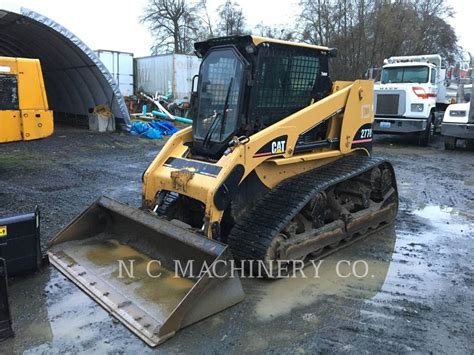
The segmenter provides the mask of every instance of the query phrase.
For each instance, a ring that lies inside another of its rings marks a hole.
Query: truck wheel
[[[429,143],[432,135],[433,129],[434,128],[433,125],[432,121],[429,121],[425,131],[419,133],[418,142],[419,146],[425,147],[428,146]]]
[[[444,141],[445,149],[448,150],[454,150],[456,147],[456,141],[457,141],[455,137],[446,136],[444,137]]]

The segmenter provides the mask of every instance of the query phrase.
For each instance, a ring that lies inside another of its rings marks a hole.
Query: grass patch
[[[47,157],[41,156],[36,155],[29,152],[20,151],[14,152],[4,153],[0,154],[0,170],[9,170],[20,169],[30,171],[34,171],[51,165],[51,161]]]

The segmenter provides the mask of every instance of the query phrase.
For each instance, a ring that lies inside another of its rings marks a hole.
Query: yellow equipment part
[[[24,140],[31,140],[48,137],[52,134],[54,129],[53,116],[53,112],[49,108],[39,59],[0,57],[0,143]]]
[[[236,146],[231,154],[223,156],[212,165],[219,169],[218,176],[207,174],[194,173],[190,179],[184,183],[179,183],[172,173],[179,169],[174,164],[166,163],[174,159],[181,159],[184,167],[191,171],[196,164],[192,159],[184,158],[188,151],[187,143],[192,142],[192,131],[190,126],[173,135],[148,168],[144,174],[143,197],[145,206],[150,209],[154,208],[157,193],[162,190],[175,191],[198,200],[206,205],[205,217],[209,224],[220,221],[224,211],[216,209],[214,197],[217,190],[225,181],[236,166],[241,165],[246,168],[241,181],[254,170],[268,188],[272,188],[285,179],[302,173],[354,152],[360,151],[368,155],[367,149],[363,146],[353,145],[357,132],[362,127],[373,123],[373,82],[368,80],[358,80],[353,82],[335,82],[332,94],[261,131],[251,136],[248,143]],[[296,154],[295,149],[299,135],[324,121],[331,117],[329,136],[342,140],[338,149],[320,149],[302,154]],[[278,154],[264,155],[260,156],[256,153],[266,144],[284,135],[288,135],[285,150]],[[210,238],[210,229],[207,234]]]
[[[243,297],[240,281],[227,273],[234,257],[239,261],[254,261],[269,267],[280,261],[288,269],[298,261],[303,263],[350,244],[393,222],[398,208],[398,197],[394,171],[389,161],[371,157],[373,110],[373,82],[365,80],[330,82],[328,75],[328,59],[336,52],[330,48],[248,36],[207,40],[195,45],[196,53],[203,57],[196,91],[192,95],[193,126],[179,131],[170,138],[143,175],[142,210],[136,210],[106,198],[101,198],[53,239],[50,244],[49,256],[52,264],[150,345],[157,345],[182,327],[236,303]],[[173,261],[195,261],[221,267],[225,277],[219,278],[202,276],[195,281],[181,273],[172,279],[152,280],[143,277],[131,282],[118,279],[118,269],[120,262],[135,260],[143,272],[144,263],[155,259],[161,260],[165,276],[171,273]],[[271,269],[266,277],[276,277]]]

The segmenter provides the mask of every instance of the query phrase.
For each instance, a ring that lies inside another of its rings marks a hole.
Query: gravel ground
[[[16,337],[0,344],[0,353],[109,352],[219,353],[223,352],[310,353],[398,353],[403,352],[472,353],[473,300],[474,296],[472,263],[474,227],[474,154],[467,150],[445,151],[438,136],[428,149],[417,147],[409,137],[378,136],[374,154],[386,156],[394,165],[397,175],[400,197],[400,210],[395,225],[325,259],[317,275],[311,267],[304,270],[308,277],[267,282],[256,280],[242,280],[247,299],[238,305],[182,330],[174,337],[156,349],[149,348],[84,294],[52,267],[45,267],[41,272],[23,279],[14,279],[9,290]],[[163,144],[122,134],[99,134],[77,129],[59,127],[51,138],[39,141],[4,144],[0,146],[0,215],[30,211],[38,204],[42,213],[42,245],[100,195],[104,194],[136,206],[140,204],[141,175]],[[352,263],[363,259],[368,265],[367,277],[336,277],[336,264],[340,259]]]

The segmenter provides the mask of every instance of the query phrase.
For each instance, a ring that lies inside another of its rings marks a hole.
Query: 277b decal
[[[353,143],[352,141],[353,144],[364,143],[372,142],[373,136],[373,134],[371,125],[363,125],[359,130],[354,138]]]

